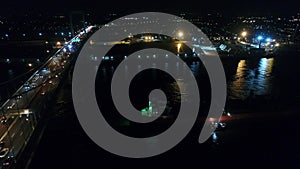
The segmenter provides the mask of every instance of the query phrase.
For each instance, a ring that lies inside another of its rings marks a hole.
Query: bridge
[[[0,108],[0,117],[1,121],[0,126],[0,168],[12,168],[18,161],[24,149],[28,143],[37,126],[40,122],[42,118],[47,112],[47,103],[52,101],[52,99],[60,85],[60,82],[67,77],[72,60],[73,62],[84,43],[91,34],[96,26],[90,26],[84,29],[59,49],[35,70],[27,80],[6,100],[2,104]],[[40,62],[40,61],[32,58],[32,61]],[[12,60],[0,60],[0,61],[7,62]],[[14,59],[17,61],[25,61],[21,59]]]

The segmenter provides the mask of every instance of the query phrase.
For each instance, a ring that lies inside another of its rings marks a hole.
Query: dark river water
[[[286,55],[282,55],[271,58],[267,58],[247,59],[232,61],[223,61],[223,63],[227,77],[228,93],[228,99],[239,99],[244,100],[248,98],[266,97],[267,98],[279,99],[280,98],[287,101],[300,96],[300,93],[298,89],[300,84],[299,76],[300,74],[299,66],[300,60],[300,55],[290,55],[287,53]]]
[[[222,61],[225,72],[227,83],[227,95],[228,103],[236,101],[240,101],[240,103],[244,103],[249,100],[263,100],[289,102],[295,99],[299,99],[300,93],[298,89],[300,85],[300,71],[299,66],[300,60],[300,56],[287,54],[268,58],[245,58],[241,59],[235,58],[222,58]],[[188,65],[196,78],[199,86],[209,87],[207,83],[207,75],[202,75],[204,70],[200,62],[195,61]],[[161,83],[165,80],[169,85],[172,91],[179,91],[172,88],[174,81],[170,80],[171,81],[166,80],[167,77],[156,78],[156,82],[155,79],[151,73],[139,74],[142,76],[146,77],[136,86],[141,85],[145,88],[152,83]],[[101,74],[100,78],[110,79],[117,66],[102,66],[97,72]],[[172,66],[176,67],[177,73],[183,72],[185,68],[181,65],[177,63],[172,65],[166,61],[165,66],[166,72]],[[143,65],[136,65],[136,69],[140,69]],[[148,79],[152,76],[152,81]],[[156,86],[152,88],[161,88]],[[126,72],[125,68],[122,69]],[[203,91],[206,92],[207,88]],[[134,88],[138,90],[138,87]]]

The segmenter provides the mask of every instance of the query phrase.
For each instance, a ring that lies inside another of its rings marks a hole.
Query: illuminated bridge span
[[[67,73],[71,63],[76,54],[89,36],[92,33],[94,26],[90,26],[78,34],[63,46],[53,55],[46,60],[32,75],[14,94],[1,105],[0,110],[0,117],[1,121],[0,126],[0,140],[1,144],[0,157],[0,168],[13,167],[14,163],[18,161],[21,153],[25,147],[42,116],[47,112],[47,102],[50,102],[60,84],[61,79],[64,79]],[[2,60],[6,62],[11,60]]]

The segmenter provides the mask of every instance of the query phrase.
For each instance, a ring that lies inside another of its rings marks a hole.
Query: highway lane
[[[2,137],[1,140],[5,142],[5,147],[9,148],[9,153],[5,156],[7,157],[12,156],[16,156],[22,149],[25,146],[24,143],[30,136],[31,135],[34,128],[34,124],[32,122],[33,115],[23,115],[22,117],[18,116],[16,116],[14,121],[12,125],[7,128],[7,130]],[[4,157],[0,159],[0,164],[2,163],[5,158],[6,157]],[[1,165],[0,167],[1,169]]]
[[[54,92],[60,83],[61,78],[64,73],[65,68],[69,66],[71,58],[71,54],[77,50],[82,44],[77,42],[73,44],[73,39],[81,39],[86,38],[85,34],[82,32],[68,42],[51,57],[45,62],[43,66],[32,75],[14,94],[11,99],[7,100],[0,108],[0,114],[4,121],[0,123],[0,141],[5,142],[5,147],[9,148],[9,153],[4,157],[0,159],[0,169],[3,167],[2,164],[3,160],[10,156],[16,157],[22,151],[34,130],[35,127],[42,113],[49,113],[45,111],[46,104],[53,96]]]
[[[43,87],[49,83],[52,83],[51,79],[63,71],[63,66],[61,66],[61,63],[65,63],[63,59],[60,57],[59,59],[55,59],[53,56],[53,60],[48,63],[45,67],[38,71],[15,93],[15,97],[4,104],[3,114],[9,114],[9,113],[21,108],[26,108],[30,103],[30,102],[35,95],[40,91],[42,85]]]

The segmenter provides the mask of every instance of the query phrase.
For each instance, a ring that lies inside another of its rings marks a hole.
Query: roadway
[[[0,111],[1,118],[0,129],[0,141],[4,142],[4,147],[9,149],[8,153],[3,158],[0,157],[0,169],[10,166],[3,166],[3,161],[11,156],[15,157],[19,155],[22,151],[34,130],[38,121],[45,111],[45,106],[52,96],[54,92],[59,85],[65,69],[69,66],[72,54],[82,45],[81,40],[86,38],[84,31],[82,31],[63,46],[40,67],[14,94],[14,95],[1,106]],[[74,42],[73,39],[81,39],[80,42]]]

